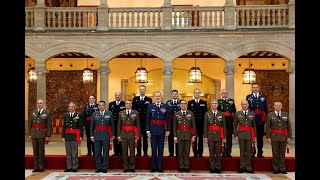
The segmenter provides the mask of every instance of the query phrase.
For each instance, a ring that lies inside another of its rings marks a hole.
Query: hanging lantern
[[[251,84],[256,82],[256,74],[254,70],[255,69],[250,68],[251,64],[250,61],[250,57],[249,60],[249,68],[246,68],[242,74],[243,74],[243,84]]]
[[[190,69],[189,72],[189,78],[188,83],[202,83],[202,78],[201,80],[202,75],[202,72],[200,68],[196,66],[196,58],[195,60],[195,66]]]
[[[89,68],[85,68],[83,72],[83,82],[86,83],[92,83],[93,81],[93,71]]]
[[[29,78],[29,82],[36,82],[37,78],[37,70],[36,72],[35,67],[30,67],[29,71],[28,69]]]
[[[142,67],[142,58],[139,60],[141,60],[140,63],[141,67],[138,67],[135,73],[136,77],[135,83],[148,83],[148,70],[147,72],[146,68]]]

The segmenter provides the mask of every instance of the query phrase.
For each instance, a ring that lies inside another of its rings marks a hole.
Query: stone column
[[[218,99],[221,97],[221,80],[216,80],[218,79],[214,80],[215,84],[215,97],[213,98]]]
[[[295,0],[290,0],[288,4],[289,8],[289,20],[288,27],[291,28],[295,28]]]
[[[45,7],[44,0],[37,0],[37,3],[35,7],[34,8],[34,30],[37,31],[44,31],[45,29]]]
[[[36,62],[37,80],[37,100],[40,99],[42,99],[46,106],[46,75],[49,71],[47,70],[46,63],[44,62]]]
[[[162,25],[161,30],[171,30],[173,29],[172,22],[172,7],[171,0],[164,0],[163,6],[162,7],[163,17],[163,21]]]
[[[162,70],[164,78],[164,85],[163,98],[163,102],[167,101],[167,100],[171,99],[172,83],[172,75],[173,71],[172,66],[172,62],[165,62],[163,70]]]
[[[227,92],[228,90],[228,94],[230,98],[234,98],[234,75],[235,71],[234,62],[233,60],[226,60],[226,66],[224,70],[226,77],[226,81],[225,83],[226,87],[225,85]]]
[[[108,98],[108,76],[110,73],[111,72],[108,66],[108,63],[105,61],[104,61],[100,63],[100,67],[98,71],[100,74],[100,100],[104,100],[106,103],[107,104],[109,103]]]
[[[293,61],[289,61],[289,69],[288,67],[287,71],[289,74],[289,117],[291,125],[292,131],[292,133],[293,143],[295,139],[295,62]]]
[[[108,7],[107,0],[100,0],[100,5],[98,7],[98,22],[97,31],[105,31],[109,30],[109,12],[108,14],[109,9]]]
[[[236,29],[235,12],[235,5],[233,1],[234,0],[226,0],[224,8],[225,8],[224,19],[224,29],[230,29],[228,30],[235,29]]]
[[[127,100],[127,88],[126,88],[128,80],[126,79],[121,79],[121,88],[122,100],[125,101]]]

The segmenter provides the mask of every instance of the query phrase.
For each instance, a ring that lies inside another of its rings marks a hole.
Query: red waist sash
[[[264,111],[260,110],[251,110],[256,114],[261,114],[262,116],[262,122],[265,122],[266,120],[266,113]]]
[[[285,134],[286,138],[288,138],[288,130],[286,129],[276,129],[272,128],[271,131],[272,134]]]
[[[230,112],[224,112],[224,116],[229,116],[233,117],[233,114]]]
[[[251,139],[254,140],[255,139],[254,132],[254,128],[252,127],[247,126],[243,125],[239,125],[238,128],[238,130],[242,131],[246,131],[250,132],[251,130]]]
[[[130,131],[134,131],[135,138],[136,137],[138,137],[138,128],[135,126],[122,126],[122,130]]]
[[[206,129],[211,130],[220,131],[220,138],[223,139],[224,139],[223,127],[221,126],[212,125],[208,125],[208,128]]]
[[[164,129],[167,130],[166,120],[156,120],[152,119],[151,122],[151,124],[156,124],[160,125],[160,124],[164,125]]]
[[[69,133],[75,133],[76,135],[76,141],[80,142],[80,129],[66,128],[66,131],[64,132]]]
[[[95,125],[95,130],[107,130],[108,132],[109,138],[112,138],[113,136],[113,135],[112,131],[111,126],[99,125]],[[112,150],[112,145],[109,145],[109,150]],[[110,142],[111,144],[111,141]]]
[[[86,119],[86,120],[91,121],[92,119],[92,117],[91,116],[87,116]]]
[[[44,126],[37,124],[32,124],[32,128],[41,129],[46,129],[48,127]]]
[[[177,126],[177,130],[191,130],[192,137],[193,136],[195,135],[194,130],[195,129],[190,126]]]

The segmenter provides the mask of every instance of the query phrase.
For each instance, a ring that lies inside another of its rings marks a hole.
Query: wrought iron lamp
[[[253,68],[251,68],[251,64],[250,59],[249,57],[249,68],[246,68],[242,74],[243,74],[243,84],[251,84],[256,82],[256,74]]]
[[[84,68],[83,75],[83,82],[86,83],[92,83],[93,81],[93,71],[89,68],[88,67],[88,58],[87,60],[87,68]]]
[[[195,66],[190,69],[189,72],[189,78],[188,83],[202,83],[202,78],[201,80],[202,74],[201,70],[200,68],[196,66],[196,57],[195,59]]]
[[[140,67],[138,67],[135,73],[136,77],[135,83],[148,83],[148,72],[146,68],[142,67],[142,58],[140,58]]]
[[[29,64],[30,68],[28,71],[29,78],[27,79],[29,79],[28,82],[36,82],[37,80],[37,71],[33,65],[32,66],[30,65]]]

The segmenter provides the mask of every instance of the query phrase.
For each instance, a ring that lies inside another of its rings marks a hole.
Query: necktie
[[[187,115],[186,114],[185,110],[184,112],[183,110],[183,116]]]
[[[116,105],[119,105],[119,103],[120,102],[116,101]]]
[[[127,116],[129,117],[129,113],[130,114],[128,110],[127,112]]]
[[[103,115],[103,112],[100,111],[100,114]]]
[[[247,112],[245,110],[244,112],[245,116],[247,116]]]
[[[160,104],[157,104],[157,108],[159,109],[160,108]]]
[[[214,112],[214,117],[216,117],[216,112]]]
[[[141,98],[140,101],[143,101],[144,99],[145,98]]]
[[[70,113],[70,117],[72,118],[73,117],[73,113]]]
[[[177,104],[176,101],[173,101],[173,104],[176,105]]]
[[[280,118],[280,113],[277,113],[278,118],[280,119],[281,117]]]
[[[41,110],[39,108],[38,113],[39,116],[41,111]]]

